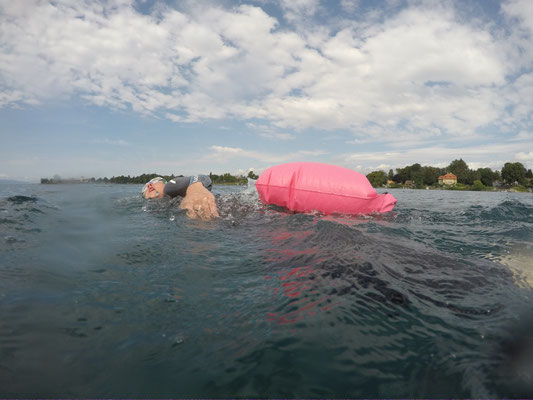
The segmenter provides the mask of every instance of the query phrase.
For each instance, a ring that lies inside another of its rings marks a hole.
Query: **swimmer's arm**
[[[201,182],[192,183],[187,189],[179,208],[187,210],[187,216],[193,219],[209,220],[215,217],[219,217],[219,215],[214,196],[209,190],[207,190]]]

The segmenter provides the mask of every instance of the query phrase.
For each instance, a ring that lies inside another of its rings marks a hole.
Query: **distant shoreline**
[[[470,187],[453,188],[451,187],[429,187],[425,188],[409,187],[390,187],[382,186],[374,189],[404,190],[422,190],[445,191],[462,191],[485,192],[500,192],[523,193],[532,193],[533,191],[531,188],[516,186],[518,187],[499,187],[501,188],[493,187],[487,187],[481,190]]]
[[[532,193],[533,191],[529,188],[522,186],[487,187],[480,189],[473,188],[472,185],[459,185],[444,185],[439,187],[433,186],[421,187],[423,188],[403,185],[395,186],[383,186],[375,187],[375,189],[402,190],[433,190],[456,191],[467,191],[490,192],[530,193]],[[83,180],[78,180],[70,179],[68,180],[42,182],[39,184],[52,184],[56,185],[73,184],[117,184],[140,185],[142,183],[130,182],[111,182]],[[243,178],[245,179],[234,182],[213,182],[213,185],[222,186],[229,186],[233,185],[240,186],[247,186],[247,178]],[[16,183],[23,183],[21,182],[13,182]]]
[[[59,185],[82,184],[110,184],[131,185],[143,185],[143,183],[131,182],[113,182],[95,181],[69,180],[65,180],[63,181],[59,181],[37,182],[35,183],[46,185]],[[247,185],[247,179],[242,180],[235,182],[213,182],[213,185],[218,185],[222,186],[231,185],[236,185],[238,186]],[[13,183],[31,183],[29,182],[17,182],[13,181]]]

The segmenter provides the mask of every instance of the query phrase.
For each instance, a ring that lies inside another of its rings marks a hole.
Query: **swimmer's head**
[[[166,183],[165,179],[161,177],[155,177],[145,184],[142,189],[142,196],[147,199],[162,197],[164,194],[164,187]]]

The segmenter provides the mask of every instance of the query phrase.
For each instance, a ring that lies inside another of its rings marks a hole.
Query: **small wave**
[[[0,198],[0,228],[2,232],[4,240],[0,242],[0,252],[18,250],[31,247],[35,241],[35,234],[40,234],[42,231],[42,222],[54,207],[50,205],[44,200],[36,196],[12,195],[12,196]]]
[[[518,200],[506,200],[494,207],[487,210],[482,210],[479,214],[479,219],[486,221],[492,221],[496,222],[503,221],[511,223],[515,221],[533,223],[533,206],[524,203]]]
[[[38,198],[34,196],[28,197],[30,196],[17,195],[6,198],[8,201],[15,204],[21,204],[29,202],[33,202],[34,203],[38,201]]]
[[[179,206],[182,199],[179,197],[174,198],[162,197],[164,198],[153,200],[142,200],[141,198],[142,204],[142,210],[149,213],[166,212],[173,210],[179,210]],[[136,203],[138,201],[136,198],[131,201]]]
[[[257,212],[263,208],[263,205],[260,203],[255,186],[248,186],[248,188],[242,191],[234,193],[216,195],[216,200],[220,216],[224,219],[238,222]]]
[[[501,309],[493,294],[501,295],[502,287],[515,285],[512,273],[501,265],[486,260],[472,259],[461,259],[420,244],[416,246],[408,239],[396,238],[392,240],[381,234],[369,234],[359,227],[319,220],[310,231],[289,231],[284,235],[279,232],[271,238],[274,248],[269,250],[271,254],[278,254],[272,267],[285,269],[289,266],[299,273],[291,274],[283,273],[279,290],[294,292],[307,298],[301,305],[320,300],[317,304],[319,308],[328,303],[337,303],[348,296],[354,296],[354,304],[381,304],[388,308],[409,307],[414,302],[419,309],[425,309],[430,302],[433,308],[444,308],[452,316],[464,318],[490,315]],[[286,310],[276,310],[277,315],[297,314],[299,308],[288,302]],[[475,292],[487,301],[481,303],[472,301]],[[302,268],[306,271],[305,276],[300,273]]]

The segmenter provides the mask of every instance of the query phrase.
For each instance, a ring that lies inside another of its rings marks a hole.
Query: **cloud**
[[[259,133],[259,136],[263,137],[267,139],[279,141],[279,140],[284,141],[288,141],[293,140],[297,137],[293,134],[285,132],[280,132],[276,129],[269,125],[252,123],[248,123],[245,125],[253,131]]]
[[[524,147],[524,142],[511,142],[508,143],[480,144],[473,147],[451,147],[444,145],[423,146],[418,148],[412,148],[399,150],[379,151],[348,153],[336,156],[333,161],[338,164],[354,169],[358,168],[367,171],[402,167],[417,162],[423,165],[442,167],[449,165],[451,161],[461,158],[466,161],[470,168],[476,169],[482,167],[489,167],[495,169],[501,169],[505,163],[512,160],[502,158],[502,154],[515,154],[515,159],[527,161],[532,160],[533,153],[520,152]],[[477,160],[471,163],[472,159]]]
[[[113,140],[113,139],[104,138],[102,139],[95,139],[91,142],[97,144],[102,144],[116,146],[130,146],[130,143],[122,139]]]
[[[527,161],[532,162],[533,160],[533,152],[520,152],[516,154],[516,159],[522,161]]]
[[[503,3],[502,7],[504,11],[508,16],[512,18],[516,18],[519,22],[523,30],[527,31],[530,36],[533,32],[533,3],[528,0],[510,0]]]
[[[279,0],[280,5],[284,12],[285,17],[288,21],[293,22],[299,21],[306,18],[312,17],[317,11],[320,5],[320,0]]]
[[[533,131],[522,131],[518,133],[514,139],[515,140],[533,141]]]
[[[286,162],[309,160],[327,154],[327,152],[320,150],[315,150],[311,151],[303,150],[282,154],[278,153],[272,153],[260,152],[253,150],[247,150],[235,147],[219,146],[211,146],[212,153],[205,158],[216,162],[226,162],[232,159],[239,158],[244,158],[263,163],[266,163],[271,165]]]
[[[360,5],[360,0],[340,0],[340,5],[343,11],[347,13],[351,14],[355,13],[358,9]]]
[[[464,138],[491,126],[506,132],[528,129],[531,125],[533,74],[526,72],[533,60],[533,21],[531,1],[517,0],[505,2],[502,7],[504,17],[517,23],[509,26],[509,33],[495,30],[492,25],[462,18],[453,7],[440,2],[412,2],[402,11],[385,15],[373,24],[355,22],[343,24],[341,29],[326,23],[298,25],[298,29],[281,28],[279,21],[259,7],[245,4],[232,8],[193,5],[180,11],[164,5],[155,6],[151,14],[142,14],[135,9],[133,1],[109,0],[104,2],[56,0],[50,1],[2,2],[0,14],[1,37],[0,50],[0,107],[35,105],[53,99],[69,99],[78,95],[90,104],[117,109],[131,109],[138,113],[164,117],[177,122],[194,122],[216,119],[259,120],[273,129],[258,131],[263,137],[284,140],[293,138],[289,130],[303,131],[309,129],[353,131],[354,140],[391,140],[398,132],[421,142],[447,137]],[[279,4],[288,20],[297,21],[316,16],[321,6],[318,0],[280,0]],[[341,7],[355,10],[359,2],[342,0]]]
[[[265,138],[280,141],[284,141],[293,140],[295,139],[295,135],[288,133],[267,132],[261,132],[259,135]]]

